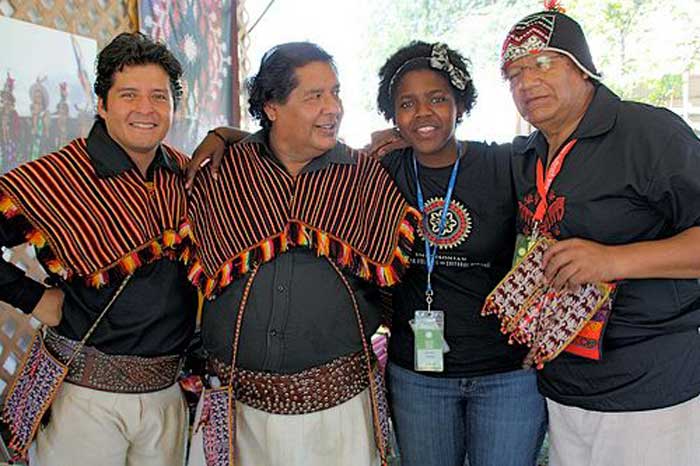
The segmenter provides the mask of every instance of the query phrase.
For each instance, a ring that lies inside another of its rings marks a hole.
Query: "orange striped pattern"
[[[379,163],[348,148],[357,164],[333,164],[322,170],[301,174],[294,178],[275,162],[258,153],[263,147],[255,142],[233,146],[221,164],[219,180],[213,180],[209,169],[205,168],[196,180],[189,206],[189,218],[197,248],[197,259],[190,273],[192,281],[203,287],[206,294],[210,295],[250,269],[250,264],[269,261],[277,254],[293,247],[313,248],[319,256],[331,257],[340,265],[363,277],[384,285],[394,284],[408,263],[408,254],[412,246],[415,223],[420,214],[409,206]]]
[[[40,248],[46,242],[51,254],[38,254],[44,266],[69,278],[79,276],[98,287],[106,282],[109,269],[119,266],[121,273],[130,273],[146,261],[160,255],[164,247],[172,247],[182,243],[180,229],[186,215],[186,194],[179,176],[167,170],[156,170],[153,183],[146,183],[136,169],[126,171],[116,177],[98,178],[86,149],[86,139],[75,140],[60,150],[14,169],[0,178],[0,211],[8,218],[18,215],[24,216],[35,230],[27,233],[28,241]],[[168,153],[182,168],[186,162],[186,157],[173,149],[166,147]],[[167,245],[162,244],[165,235]]]
[[[614,299],[614,295],[617,285],[616,283],[611,283],[606,285],[609,287],[608,296],[604,304],[598,310],[592,318],[587,322],[585,326],[566,347],[563,351],[586,358],[596,360],[601,360],[603,356],[603,340],[604,332],[612,310],[611,307]]]

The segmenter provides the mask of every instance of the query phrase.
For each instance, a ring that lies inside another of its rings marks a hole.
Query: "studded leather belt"
[[[65,380],[71,383],[93,389],[118,393],[143,393],[157,391],[167,388],[176,382],[180,371],[182,358],[178,355],[154,357],[146,357],[127,355],[110,355],[102,352],[92,347],[85,346],[80,349],[70,365],[68,374]],[[61,336],[50,330],[46,332],[45,342],[46,348],[58,359],[66,365],[78,346],[79,342]]]
[[[367,368],[362,351],[352,355],[338,358],[326,364],[292,374],[282,374],[259,372],[236,368],[233,386],[236,400],[256,409],[275,414],[305,414],[334,407],[354,397],[368,387]],[[231,371],[230,366],[214,358],[210,358],[210,367],[224,385],[228,385]]]

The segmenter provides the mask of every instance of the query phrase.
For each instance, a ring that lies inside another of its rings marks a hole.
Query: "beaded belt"
[[[127,355],[112,355],[106,354],[92,347],[83,346],[78,352],[70,366],[66,381],[92,389],[120,393],[141,393],[157,391],[167,388],[175,382],[179,374],[181,366],[181,357],[177,355],[154,357],[146,357]],[[45,344],[48,350],[59,360],[66,364],[80,342],[61,336],[50,330],[46,333]]]
[[[337,405],[355,396],[367,387],[369,391],[375,442],[381,461],[381,466],[388,466],[389,419],[382,374],[372,360],[372,352],[365,337],[364,326],[354,292],[347,279],[333,261],[327,260],[344,284],[351,299],[359,333],[362,337],[363,351],[352,356],[338,358],[327,364],[289,375],[264,373],[243,370],[236,367],[238,347],[243,319],[252,284],[259,270],[259,264],[255,265],[246,282],[235,323],[231,364],[214,361],[211,365],[214,372],[218,372],[225,384],[221,387],[205,390],[202,396],[202,408],[200,421],[196,429],[202,428],[204,455],[208,465],[229,466],[235,463],[236,435],[236,401],[240,401],[252,407],[275,414],[303,414],[326,409]]]
[[[236,368],[234,388],[236,400],[256,409],[275,414],[304,414],[327,409],[338,405],[352,398],[367,388],[369,384],[364,356],[361,351],[353,355],[337,358],[326,364],[292,374],[281,374],[258,372]],[[229,383],[231,366],[211,357],[210,362],[211,369],[225,386]]]

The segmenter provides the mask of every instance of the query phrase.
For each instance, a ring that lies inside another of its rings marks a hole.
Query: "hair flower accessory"
[[[445,72],[449,77],[450,82],[457,90],[464,91],[466,88],[468,83],[471,79],[468,74],[453,65],[449,58],[447,45],[443,43],[437,43],[432,46],[430,61],[431,68]]]

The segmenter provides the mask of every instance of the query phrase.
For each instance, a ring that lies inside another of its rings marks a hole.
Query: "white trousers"
[[[355,397],[335,407],[313,413],[298,415],[281,415],[271,414],[236,402],[236,417],[237,427],[235,456],[236,466],[375,466],[379,464],[379,455],[375,444],[370,407],[369,388]],[[197,429],[192,438],[188,466],[206,466],[203,448],[202,429]],[[201,415],[202,403],[200,399],[194,425],[197,426]]]
[[[35,443],[30,451],[30,465],[37,466],[179,466],[184,465],[188,420],[188,416],[184,399],[178,383],[160,391],[142,394],[125,394],[100,391],[82,387],[65,382],[62,386],[51,407],[50,423],[45,427],[39,429]]]
[[[678,405],[657,410],[614,413],[591,411],[563,405],[547,399],[549,418],[550,466],[700,466],[700,396]]]

